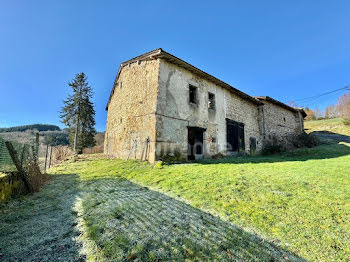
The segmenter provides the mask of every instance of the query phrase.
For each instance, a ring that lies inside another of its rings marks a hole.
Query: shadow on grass
[[[315,160],[335,158],[343,156],[350,155],[350,146],[343,144],[338,144],[335,142],[317,146],[313,148],[302,148],[280,154],[273,155],[267,156],[256,156],[236,157],[217,159],[206,159],[195,161],[195,163],[204,164],[234,163],[238,164],[253,163],[271,163],[293,161],[300,161]]]
[[[337,142],[341,142],[350,143],[350,136],[345,135],[328,131],[314,131],[310,133],[318,137],[318,138],[329,139],[333,140]]]
[[[304,261],[303,259],[252,233],[245,231],[234,225],[161,193],[142,187],[123,178],[105,178],[85,182],[80,196],[81,202],[79,214],[85,223],[86,229],[85,235],[92,240],[105,258],[115,261],[135,260],[140,261],[232,261],[279,261],[283,260],[298,261]]]
[[[53,179],[47,182],[44,186],[41,191],[31,196],[22,196],[0,204],[0,261],[84,261],[86,258],[79,256],[79,244],[73,239],[80,234],[76,228],[76,214],[72,209],[77,195],[78,175],[56,175]]]

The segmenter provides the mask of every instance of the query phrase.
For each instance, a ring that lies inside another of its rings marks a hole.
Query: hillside
[[[24,132],[15,131],[17,132],[0,132],[0,137],[6,140],[11,141],[15,141],[21,143],[29,144],[33,144],[35,138],[35,134],[37,131],[32,130],[28,130]],[[60,135],[65,133],[68,138],[68,134],[66,130],[61,130],[63,131],[41,131],[39,132],[40,136],[40,142],[44,142],[45,136],[55,134]]]
[[[40,132],[43,131],[58,131],[62,130],[57,126],[56,125],[44,124],[33,124],[31,125],[27,125],[10,127],[6,128],[0,128],[0,133],[7,132],[24,132],[30,130],[36,130]]]
[[[344,120],[341,118],[336,118],[332,119],[326,119],[309,121],[305,121],[305,131],[309,133],[317,131],[326,131],[339,134],[344,135],[350,136],[350,125],[346,125],[344,124]]]

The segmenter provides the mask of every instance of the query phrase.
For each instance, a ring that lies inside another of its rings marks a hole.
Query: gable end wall
[[[155,116],[157,100],[158,82],[159,60],[144,61],[137,62],[124,66],[121,70],[119,77],[117,81],[115,90],[108,107],[106,132],[105,136],[104,151],[107,155],[124,159],[130,154],[130,159],[141,159],[142,151],[144,160],[147,151],[147,160],[154,161],[155,135],[156,118]],[[147,145],[145,142],[148,137],[150,141]]]

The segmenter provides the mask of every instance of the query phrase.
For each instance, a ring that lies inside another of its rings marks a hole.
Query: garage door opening
[[[245,150],[244,129],[244,124],[242,123],[237,122],[230,119],[226,119],[227,135],[227,149],[228,153],[233,152],[242,152]]]

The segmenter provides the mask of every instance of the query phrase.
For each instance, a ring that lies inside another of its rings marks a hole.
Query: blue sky
[[[41,123],[60,124],[58,114],[63,100],[70,91],[67,84],[78,72],[85,72],[95,93],[94,100],[96,108],[96,128],[100,131],[105,130],[106,114],[105,107],[120,63],[147,51],[160,47],[245,92],[251,95],[267,95],[284,102],[288,102],[319,94],[342,87],[350,83],[350,1],[298,1],[134,1],[35,1],[0,0],[0,126],[8,126]],[[341,92],[310,101],[302,105],[323,108],[328,104],[335,103]]]

